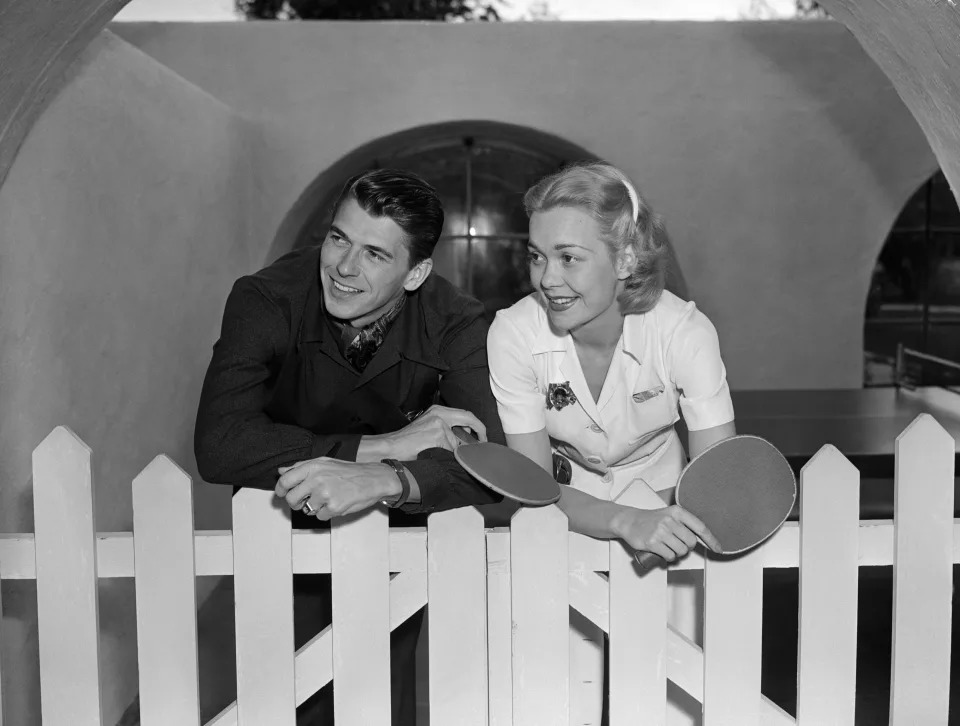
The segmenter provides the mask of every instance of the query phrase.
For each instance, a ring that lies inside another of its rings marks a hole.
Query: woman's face
[[[541,294],[552,325],[560,331],[574,331],[596,321],[610,321],[621,316],[616,298],[621,288],[620,282],[629,276],[629,267],[623,254],[616,259],[602,238],[598,222],[585,212],[575,207],[557,207],[531,215],[528,249],[531,284]]]

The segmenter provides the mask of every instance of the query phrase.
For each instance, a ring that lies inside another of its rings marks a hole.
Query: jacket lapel
[[[302,349],[304,355],[322,355],[356,376],[356,371],[344,358],[337,343],[336,332],[324,314],[322,296],[319,279],[311,287],[308,293],[304,311],[298,334],[298,348]]]
[[[432,346],[428,346],[422,329],[418,324],[420,314],[418,293],[413,293],[409,297],[399,315],[390,327],[380,347],[360,376],[355,388],[364,386],[405,360],[434,368],[444,372],[448,367],[434,350]],[[409,388],[412,371],[408,371],[401,382],[402,390]]]

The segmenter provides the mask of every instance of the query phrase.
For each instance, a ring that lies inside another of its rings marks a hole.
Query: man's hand
[[[687,554],[696,545],[698,537],[707,546],[716,552],[721,550],[720,543],[701,520],[681,507],[674,505],[662,509],[646,510],[624,507],[615,525],[618,537],[626,542],[634,551],[647,551],[655,553],[668,562],[672,561]]]
[[[291,509],[301,509],[307,501],[316,511],[315,516],[321,520],[358,512],[371,508],[382,500],[398,496],[402,490],[397,475],[389,466],[378,463],[362,463],[350,462],[324,457],[320,457],[278,469],[281,475],[275,489],[276,495],[285,499]]]
[[[433,405],[417,418],[402,429],[388,434],[366,435],[362,437],[357,454],[357,461],[379,461],[384,458],[392,458],[409,461],[415,460],[420,452],[432,448],[442,448],[453,451],[460,442],[452,431],[452,426],[462,426],[473,430],[480,441],[486,441],[486,427],[474,414],[469,411],[437,405]]]

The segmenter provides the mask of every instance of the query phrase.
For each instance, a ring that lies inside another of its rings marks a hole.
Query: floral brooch
[[[549,383],[546,395],[546,406],[547,410],[555,409],[560,410],[566,406],[577,402],[576,396],[571,389],[569,381],[565,381],[561,383]]]

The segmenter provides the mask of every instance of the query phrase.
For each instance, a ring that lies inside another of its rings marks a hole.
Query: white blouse
[[[613,482],[610,473],[628,465],[632,475],[655,463],[670,448],[676,449],[675,475],[679,475],[682,453],[674,428],[681,410],[688,430],[702,430],[733,421],[734,413],[716,331],[709,319],[689,303],[665,290],[656,306],[649,313],[625,315],[623,331],[598,400],[594,401],[583,374],[571,335],[552,330],[540,296],[535,292],[498,313],[488,334],[488,355],[491,381],[504,431],[509,434],[533,433],[545,428],[554,448],[585,469],[603,477],[603,482]],[[614,499],[625,484],[604,493]]]

